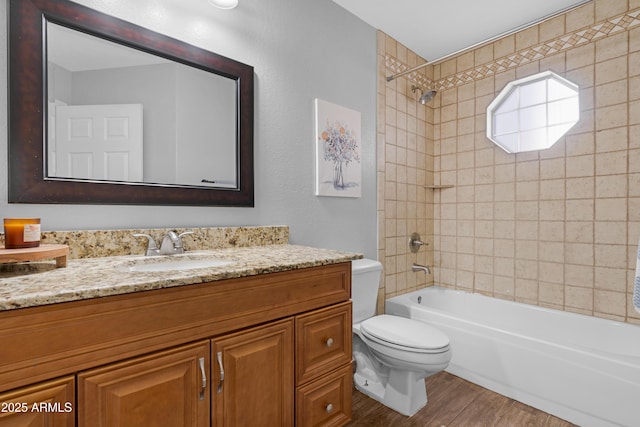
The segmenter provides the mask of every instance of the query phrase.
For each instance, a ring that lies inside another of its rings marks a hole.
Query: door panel
[[[73,427],[75,423],[75,385],[73,375],[0,394],[0,427]]]
[[[215,416],[215,426],[292,426],[294,409],[293,358],[293,320],[278,323],[213,340],[213,348],[214,394]]]
[[[167,426],[178,427],[188,426],[199,427],[208,426],[210,418],[209,341],[149,355],[85,372],[78,375],[78,426],[83,427]]]

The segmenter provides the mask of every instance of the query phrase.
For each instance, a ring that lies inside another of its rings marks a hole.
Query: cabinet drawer
[[[305,426],[340,426],[345,424],[351,419],[352,403],[352,369],[350,363],[327,375],[298,388],[296,397],[297,405],[296,425],[300,427]]]
[[[350,362],[352,357],[352,337],[351,302],[349,301],[341,304],[296,317],[296,383],[299,385],[318,377],[340,366]]]

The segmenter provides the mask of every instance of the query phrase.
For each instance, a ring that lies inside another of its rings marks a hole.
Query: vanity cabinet
[[[269,425],[331,426],[347,424],[351,411],[351,262],[343,263],[265,274],[38,307],[0,311],[0,342],[17,344],[4,346],[0,352],[0,403],[13,399],[37,402],[56,401],[72,403],[72,413],[41,413],[52,418],[32,425],[32,413],[23,413],[10,417],[0,417],[0,427],[44,425],[55,426],[73,426],[77,415],[78,426],[159,425],[186,426]]]
[[[77,402],[79,427],[144,426],[179,426],[204,427],[209,426],[210,398],[209,371],[209,342],[206,341],[148,355],[130,360],[83,372],[78,374],[78,395]]]
[[[74,409],[75,405],[75,379],[72,375],[26,387],[8,392],[0,393],[0,426],[5,427],[73,427],[75,423]]]

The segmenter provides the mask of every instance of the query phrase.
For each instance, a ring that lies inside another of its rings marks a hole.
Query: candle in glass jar
[[[4,221],[5,243],[5,248],[8,249],[25,248],[38,247],[40,244],[40,218],[5,218]]]

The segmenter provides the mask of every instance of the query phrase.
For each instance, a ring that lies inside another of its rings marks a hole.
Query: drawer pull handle
[[[206,389],[207,381],[205,369],[205,359],[206,358],[202,357],[198,359],[198,360],[202,378],[202,384],[200,393],[199,398],[200,400],[204,400],[205,393]]]
[[[222,392],[223,383],[224,379],[224,372],[222,360],[222,352],[217,352],[217,360],[219,365],[220,373],[220,381],[217,388],[217,392],[220,393]]]
[[[334,340],[331,338],[329,338],[325,340],[326,347],[332,347],[334,343]]]
[[[325,409],[327,413],[331,413],[333,410],[333,405],[330,403],[326,405]]]

